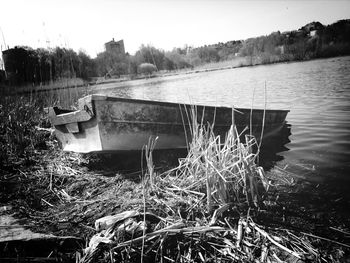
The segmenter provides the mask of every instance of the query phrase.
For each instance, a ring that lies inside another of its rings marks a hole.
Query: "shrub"
[[[138,73],[141,74],[149,74],[149,75],[153,73],[155,71],[157,71],[157,69],[155,65],[148,63],[143,63],[138,66]]]

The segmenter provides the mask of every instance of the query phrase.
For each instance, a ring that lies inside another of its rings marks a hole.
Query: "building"
[[[30,84],[32,85],[47,82],[52,80],[52,61],[40,61],[40,60],[36,51],[28,47],[22,47],[14,46],[16,47],[2,51],[2,55],[4,66],[5,71],[6,81],[10,86],[17,86]]]
[[[310,36],[312,37],[316,36],[317,32],[317,30],[311,30],[309,33]]]
[[[33,82],[35,75],[35,69],[33,66],[33,60],[28,51],[21,47],[16,47],[6,50],[2,51],[3,62],[7,77],[7,81],[8,81],[10,85],[20,85]]]
[[[112,41],[105,43],[105,48],[106,52],[109,52],[119,54],[125,55],[125,51],[124,44],[123,40],[115,41],[113,37]]]
[[[285,46],[284,45],[280,45],[276,47],[275,46],[275,51],[279,52],[279,54],[283,55],[285,52]]]

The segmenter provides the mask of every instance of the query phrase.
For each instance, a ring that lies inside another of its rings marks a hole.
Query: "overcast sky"
[[[185,45],[198,46],[265,35],[277,30],[284,31],[297,29],[311,21],[318,21],[324,24],[329,24],[341,19],[350,19],[350,0],[336,1],[318,1],[314,0],[304,1],[284,1],[280,0],[260,1],[208,0],[80,0],[0,0],[0,42],[3,50],[5,46],[26,45],[34,48],[41,47],[53,47],[58,46],[72,48],[77,51],[83,49],[93,57],[104,49],[104,43],[115,37],[115,41],[123,38],[126,51],[132,54],[143,44],[150,44],[165,50],[170,50],[174,47],[181,47]]]

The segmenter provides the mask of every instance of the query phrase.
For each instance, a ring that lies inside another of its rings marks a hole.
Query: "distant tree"
[[[185,60],[191,67],[200,65],[201,63],[202,65],[202,62],[198,55],[198,49],[192,49],[191,51],[186,54]]]
[[[164,69],[163,68],[165,55],[163,50],[158,49],[150,45],[144,46],[146,45],[141,45],[140,49],[136,52],[135,57],[137,57],[139,64],[144,63],[149,63],[155,65],[158,70]]]
[[[207,46],[203,47],[202,47],[197,50],[198,57],[201,59],[201,62],[205,62],[206,63],[211,62],[215,62],[219,61],[220,57],[219,58],[218,52],[215,48],[211,47],[205,47]]]
[[[176,65],[173,60],[172,60],[165,55],[163,63],[163,69],[170,71],[176,69]]]
[[[138,63],[138,58],[135,56],[127,56],[128,70],[128,74],[135,75],[139,72],[137,72],[138,69],[138,65],[141,63]]]
[[[240,54],[243,56],[250,56],[250,57],[258,55],[258,40],[255,38],[250,38],[244,41],[240,50]]]
[[[114,75],[119,76],[128,72],[128,62],[126,56],[123,54],[108,51],[104,51],[104,52],[99,53],[95,59],[97,72],[99,76],[104,76],[108,75],[110,76]]]
[[[37,58],[38,63],[36,65],[36,79],[38,83],[43,83],[47,82],[52,81],[54,80],[53,71],[53,61],[52,52],[46,49],[40,48],[39,48],[35,50]]]
[[[78,54],[79,64],[79,77],[83,78],[84,79],[88,79],[92,77],[97,75],[96,69],[96,65],[94,60],[89,57],[83,50],[80,50]]]
[[[53,50],[52,57],[53,55],[53,67],[54,77],[55,79],[65,77],[63,78],[68,78],[81,77],[80,70],[80,66],[81,62],[79,57],[77,53],[72,49],[69,49],[57,47]]]
[[[182,49],[176,48],[169,52],[166,52],[165,56],[167,60],[172,62],[171,67],[172,65],[173,69],[180,69],[192,67],[192,65],[187,62],[186,59],[187,56],[186,55]]]
[[[220,45],[220,46],[218,49],[218,54],[220,58],[220,60],[226,60],[233,59],[239,51],[242,46],[242,42],[240,41],[232,41],[225,43]]]

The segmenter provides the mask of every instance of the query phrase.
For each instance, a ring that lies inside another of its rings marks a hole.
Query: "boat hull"
[[[85,152],[114,152],[140,150],[148,143],[150,138],[157,138],[156,149],[169,149],[186,148],[191,138],[191,129],[193,121],[205,124],[214,124],[214,132],[224,136],[234,122],[239,132],[245,131],[254,135],[259,139],[262,129],[263,119],[265,119],[263,135],[266,137],[277,132],[283,127],[288,111],[280,110],[266,110],[234,109],[226,107],[215,107],[161,102],[120,98],[98,95],[89,95],[79,100],[79,111],[68,111],[50,107],[49,115],[51,123],[54,125],[56,136],[62,144],[63,151]],[[195,111],[196,120],[191,119]],[[252,127],[251,132],[247,127]]]

